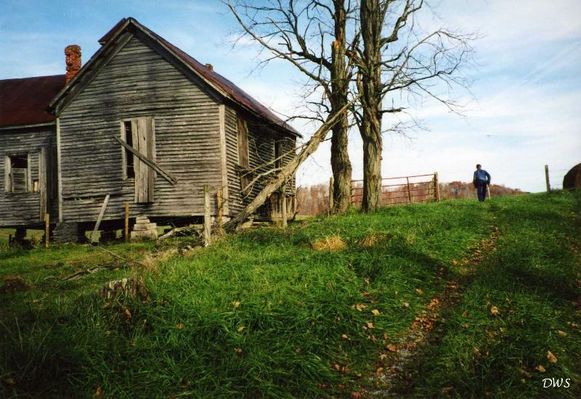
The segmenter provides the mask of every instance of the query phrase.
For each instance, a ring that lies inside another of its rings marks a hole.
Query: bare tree
[[[273,55],[264,62],[276,58],[286,60],[307,77],[306,87],[310,87],[307,93],[323,93],[320,98],[307,102],[316,107],[314,120],[324,121],[322,115],[335,113],[349,102],[349,88],[352,77],[352,68],[346,56],[350,44],[347,39],[348,18],[354,11],[350,0],[267,0],[260,2],[241,0],[228,0],[227,5],[245,33]],[[346,211],[350,204],[352,168],[347,149],[349,125],[348,113],[346,110],[332,129],[331,146],[331,163],[334,179],[334,212],[338,213]],[[306,94],[305,98],[313,97]]]
[[[360,32],[362,43],[356,50],[349,55],[358,68],[356,81],[360,98],[360,108],[356,116],[363,142],[364,160],[364,181],[362,211],[371,211],[378,208],[381,194],[382,120],[385,114],[401,112],[404,108],[393,104],[396,93],[401,98],[404,93],[433,98],[451,109],[455,109],[456,104],[439,93],[438,86],[442,84],[448,88],[465,83],[457,73],[471,51],[469,43],[473,36],[458,34],[445,29],[439,29],[428,32],[422,32],[414,17],[426,6],[424,0],[361,0],[359,11]],[[392,104],[386,105],[386,98],[392,99]]]

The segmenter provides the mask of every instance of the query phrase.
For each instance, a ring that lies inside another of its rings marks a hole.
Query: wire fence
[[[435,173],[409,176],[391,177],[381,179],[381,187],[380,206],[384,206],[425,202],[439,201],[439,196],[438,175],[436,171]],[[363,180],[352,180],[351,201],[355,206],[360,206],[363,198]]]

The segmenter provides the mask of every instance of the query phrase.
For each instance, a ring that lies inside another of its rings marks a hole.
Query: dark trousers
[[[476,187],[478,199],[481,202],[485,200],[487,192],[487,184],[483,182],[478,182],[476,183]]]

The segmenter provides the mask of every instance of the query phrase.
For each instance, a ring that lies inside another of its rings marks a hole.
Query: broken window
[[[127,148],[123,148],[123,159],[124,179],[131,178],[135,178],[134,159],[134,155]],[[132,127],[131,121],[124,121],[123,124],[122,140],[130,146],[133,146]]]
[[[15,155],[10,155],[5,157],[5,191],[17,193],[27,192],[31,191],[30,172],[29,154],[17,154]]]
[[[275,161],[275,168],[279,170],[282,166],[283,145],[281,141],[276,141],[275,144],[275,149],[274,153]]]
[[[248,134],[248,127],[246,122],[239,116],[237,121],[238,139],[238,147],[239,165],[241,169],[241,187],[243,191],[247,187],[251,180],[249,175],[247,175],[249,166],[249,157]]]

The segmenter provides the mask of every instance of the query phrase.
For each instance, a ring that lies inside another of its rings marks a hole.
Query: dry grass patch
[[[359,245],[364,248],[370,248],[375,246],[379,243],[384,242],[390,239],[392,235],[387,233],[381,232],[372,232],[364,237],[360,240],[359,241]]]
[[[347,246],[346,242],[338,235],[331,235],[333,236],[328,236],[318,240],[311,243],[312,249],[319,251],[339,251],[345,249]]]

